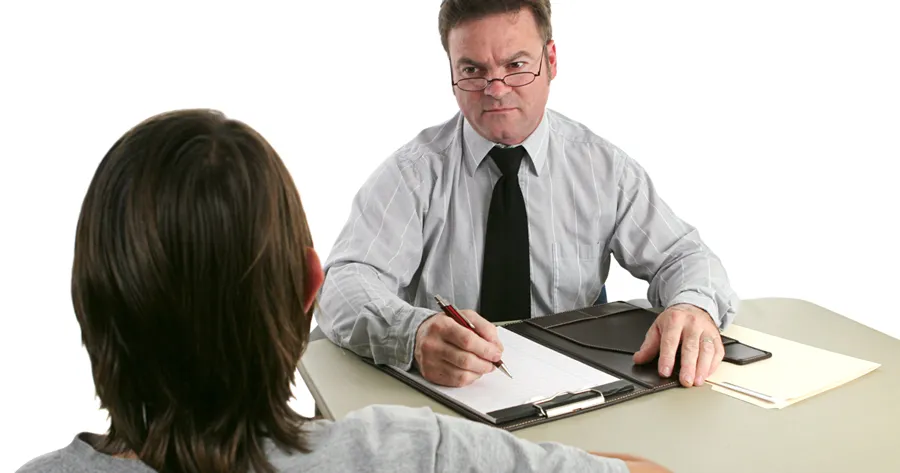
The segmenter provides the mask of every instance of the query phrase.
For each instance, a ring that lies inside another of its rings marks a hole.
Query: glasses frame
[[[528,71],[516,72],[508,74],[500,78],[495,78],[489,79],[486,77],[476,77],[460,79],[456,81],[452,81],[452,66],[451,69],[451,80],[452,86],[457,87],[461,90],[468,92],[478,92],[486,89],[495,81],[499,81],[509,87],[521,87],[529,85],[535,81],[542,74],[543,58],[546,53],[546,46],[543,47],[539,62],[539,69],[537,73]],[[506,81],[511,76],[532,75],[532,80],[524,84],[516,85],[512,85],[506,82]],[[469,89],[464,88],[459,85],[462,82],[474,80],[485,81],[485,85],[481,88]]]

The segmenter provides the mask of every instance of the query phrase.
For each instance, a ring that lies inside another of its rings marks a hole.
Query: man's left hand
[[[677,351],[680,343],[681,354],[680,383],[686,387],[702,385],[707,378],[716,371],[724,356],[724,349],[718,329],[710,315],[704,310],[689,304],[677,304],[668,308],[657,317],[647,334],[645,340],[640,349],[634,356],[634,362],[640,364],[650,362],[659,354],[658,370],[660,375],[664,377],[670,376],[675,364]]]

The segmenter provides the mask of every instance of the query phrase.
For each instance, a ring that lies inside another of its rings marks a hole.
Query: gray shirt
[[[266,449],[268,458],[280,472],[466,472],[544,472],[555,471],[625,473],[628,469],[622,460],[597,457],[572,447],[552,442],[534,443],[520,439],[505,431],[461,419],[435,414],[427,408],[412,408],[393,406],[370,406],[350,414],[340,422],[316,421],[309,424],[312,452],[308,454],[283,452],[269,442]],[[150,473],[154,471],[139,461],[115,458],[95,451],[91,444],[91,434],[80,434],[67,447],[34,459],[19,469],[17,473]]]
[[[410,369],[417,327],[436,311],[433,296],[439,293],[459,308],[478,310],[483,244],[491,193],[501,173],[487,154],[495,144],[481,137],[459,112],[451,121],[426,129],[382,163],[368,179],[353,200],[351,212],[325,264],[326,278],[321,290],[316,318],[325,335],[337,344],[380,363]],[[522,162],[518,176],[526,203],[529,225],[532,318],[594,304],[607,278],[612,257],[634,276],[649,282],[648,301],[658,307],[687,302],[706,310],[723,329],[732,321],[739,302],[719,259],[701,239],[697,230],[679,217],[664,203],[644,169],[625,153],[580,124],[548,108],[537,130],[523,143],[528,155]]]

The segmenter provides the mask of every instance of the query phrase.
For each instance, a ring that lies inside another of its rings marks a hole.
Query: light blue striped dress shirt
[[[483,242],[493,187],[501,172],[487,154],[495,144],[478,135],[460,113],[441,125],[426,129],[377,167],[354,198],[349,217],[325,263],[326,279],[320,292],[316,320],[326,336],[339,345],[381,363],[408,369],[412,363],[416,329],[423,321],[438,310],[432,296],[439,293],[461,309],[478,310]],[[539,126],[523,144],[529,156],[523,159],[518,175],[528,212],[531,278],[532,318],[591,305],[598,297],[609,272],[611,256],[634,276],[649,282],[647,298],[656,307],[688,302],[707,311],[723,329],[732,321],[739,302],[720,260],[702,241],[696,229],[675,215],[659,196],[645,170],[623,152],[584,126],[548,108]]]

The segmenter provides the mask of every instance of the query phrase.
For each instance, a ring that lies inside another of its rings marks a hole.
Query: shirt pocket
[[[552,281],[552,294],[551,299],[554,313],[591,306],[599,296],[603,285],[601,274],[604,247],[602,243],[591,244],[571,242],[557,242],[552,245],[553,276]]]

